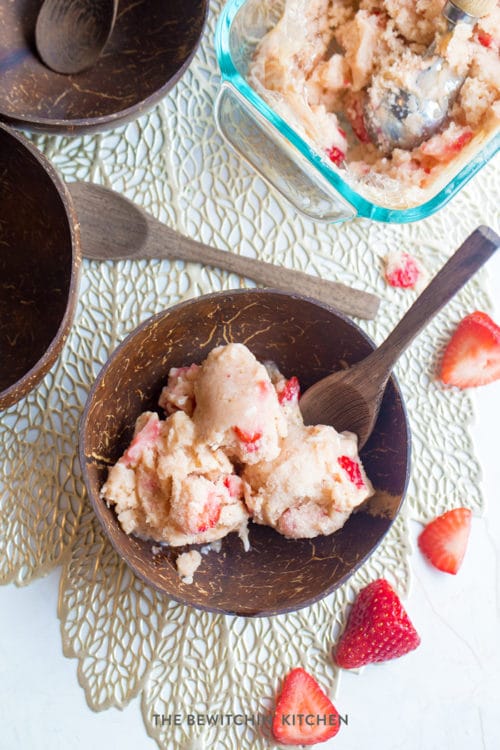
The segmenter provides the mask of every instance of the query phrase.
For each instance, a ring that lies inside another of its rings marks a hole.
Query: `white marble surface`
[[[500,381],[475,392],[476,414],[473,436],[483,471],[483,491],[487,501],[486,516],[474,518],[468,551],[462,568],[456,578],[437,572],[425,563],[417,550],[412,557],[413,586],[405,605],[423,641],[418,650],[397,661],[365,668],[361,675],[343,673],[335,705],[350,719],[335,739],[321,746],[338,750],[369,747],[373,750],[487,750],[500,747],[500,726],[498,720],[500,660],[498,637],[500,630],[499,581],[500,525],[498,438],[498,418],[500,414]],[[112,709],[98,714],[89,710],[76,676],[77,662],[63,657],[56,613],[59,570],[23,589],[10,585],[0,589],[0,750],[86,750],[90,747],[132,750],[157,746],[146,736],[137,698],[123,711]],[[492,297],[497,300],[495,315],[499,320],[500,260],[500,256],[489,262]],[[420,527],[413,523],[412,536],[414,541]]]

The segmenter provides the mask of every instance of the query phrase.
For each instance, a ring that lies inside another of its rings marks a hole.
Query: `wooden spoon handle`
[[[390,373],[394,364],[402,353],[428,323],[494,253],[500,246],[500,237],[489,227],[479,226],[464,242],[427,286],[385,341],[370,357],[377,373]]]
[[[162,241],[163,249],[168,242],[169,255],[183,260],[199,262],[205,265],[221,268],[253,280],[268,287],[290,291],[313,298],[333,306],[345,314],[367,319],[374,319],[380,302],[376,296],[340,283],[313,276],[301,271],[280,266],[257,259],[218,249],[184,236],[163,225],[157,227],[158,239]],[[156,257],[161,254],[157,251]]]
[[[376,316],[380,300],[376,295],[352,288],[344,284],[309,275],[303,272],[287,268],[212,247],[185,236],[156,219],[143,209],[113,190],[90,183],[73,182],[68,185],[80,225],[82,252],[84,257],[102,260],[170,258],[197,262],[233,272],[267,286],[294,292],[317,299],[333,306],[344,313],[362,318],[372,319]]]

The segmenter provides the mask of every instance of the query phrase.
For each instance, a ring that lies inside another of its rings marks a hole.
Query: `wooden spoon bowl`
[[[363,450],[362,459],[377,492],[336,534],[307,540],[288,540],[270,528],[250,523],[251,550],[245,553],[236,533],[223,540],[221,552],[205,554],[191,585],[181,582],[174,563],[179,550],[165,548],[160,554],[153,554],[154,544],[123,533],[114,511],[98,496],[110,464],[115,463],[131,440],[135,419],[145,409],[157,409],[158,398],[170,367],[202,362],[213,347],[231,341],[245,343],[261,361],[273,359],[286,376],[297,375],[304,389],[344,363],[355,362],[373,350],[374,345],[354,323],[333,309],[305,297],[272,290],[256,289],[217,293],[184,302],[154,316],[137,328],[114,352],[92,388],[82,418],[80,432],[80,461],[87,490],[100,523],[120,556],[147,582],[174,599],[201,609],[247,616],[270,615],[299,609],[321,599],[346,581],[377,547],[395,519],[405,494],[409,470],[410,444],[408,422],[399,388],[393,378],[388,384],[375,431]]]
[[[51,70],[64,74],[73,74],[81,72],[95,64],[102,52],[113,30],[118,6],[118,0],[44,0],[43,4],[38,16],[35,31],[37,51],[44,62]]]
[[[340,370],[315,383],[300,399],[300,407],[305,424],[315,424],[320,418],[340,432],[347,430],[357,434],[359,447],[363,446],[374,428],[386,384],[395,363],[417,335],[441,309],[500,247],[500,237],[489,227],[481,226],[469,236],[436,275],[406,313],[386,340],[371,354],[346,370]]]
[[[208,10],[208,0],[120,0],[116,21],[111,35],[103,52],[92,67],[75,75],[63,75],[50,70],[38,56],[35,43],[35,30],[38,14],[42,4],[41,0],[12,0],[1,5],[0,21],[0,119],[31,130],[59,133],[80,133],[109,129],[137,117],[158,102],[175,84],[186,70],[197,48],[205,23]]]

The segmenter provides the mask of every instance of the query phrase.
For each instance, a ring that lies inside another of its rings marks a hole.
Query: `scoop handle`
[[[469,236],[431,281],[381,346],[370,357],[374,365],[374,372],[389,374],[394,364],[414,339],[430,321],[494,253],[500,246],[500,238],[490,227],[480,226]]]

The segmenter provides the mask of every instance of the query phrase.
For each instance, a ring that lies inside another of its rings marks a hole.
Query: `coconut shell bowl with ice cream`
[[[261,362],[273,360],[285,377],[297,376],[302,391],[334,370],[364,358],[375,346],[355,323],[328,306],[295,294],[270,290],[254,289],[220,292],[183,302],[146,320],[119,345],[101,371],[90,392],[80,425],[80,458],[84,480],[96,515],[117,552],[139,577],[173,599],[203,610],[246,616],[267,616],[296,610],[320,600],[345,582],[377,548],[400,511],[408,481],[410,457],[410,437],[407,417],[400,390],[394,378],[389,380],[375,430],[359,455],[376,493],[355,510],[342,528],[333,534],[306,539],[289,539],[267,526],[249,522],[250,549],[245,551],[240,537],[234,532],[223,539],[220,551],[205,553],[191,583],[185,583],[178,574],[175,561],[178,554],[191,548],[161,547],[123,531],[113,507],[109,507],[100,494],[110,467],[120,458],[132,439],[136,417],[146,410],[158,411],[158,400],[170,368],[202,363],[214,347],[230,343],[244,343]]]

